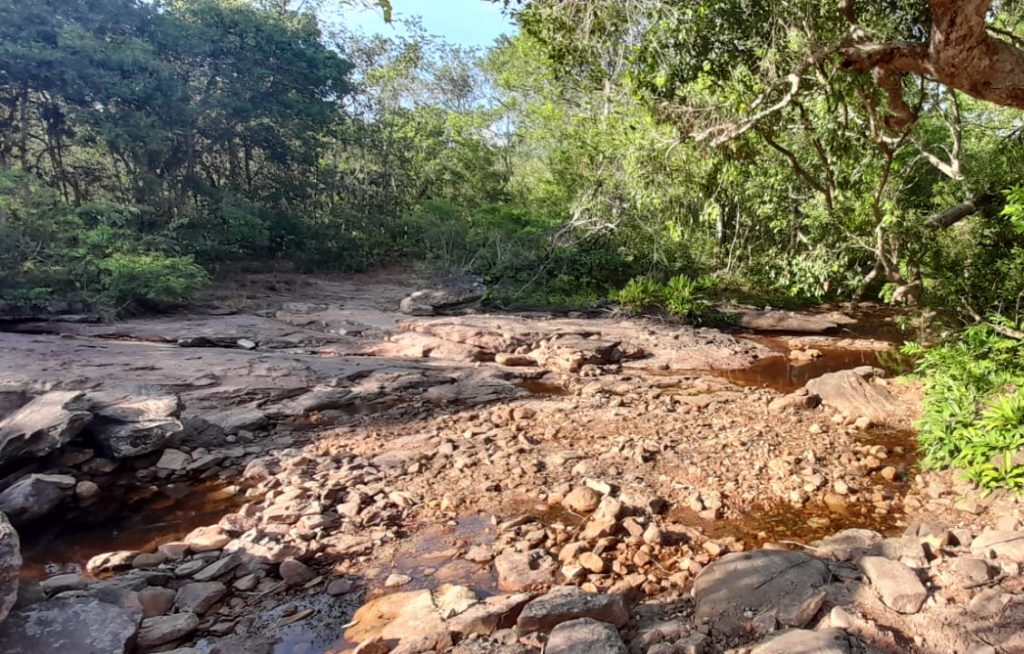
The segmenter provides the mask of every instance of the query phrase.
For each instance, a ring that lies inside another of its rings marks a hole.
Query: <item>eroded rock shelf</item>
[[[417,281],[253,276],[215,290],[189,314],[107,324],[20,320],[0,333],[0,508],[15,526],[0,520],[0,615],[0,652],[61,651],[315,654],[346,651],[571,652],[882,652],[1013,651],[1023,538],[1014,499],[997,494],[982,499],[950,476],[917,470],[912,425],[919,391],[886,375],[883,342],[850,336],[851,317],[820,313],[798,330],[799,314],[754,316],[775,330],[827,332],[823,335],[761,338],[615,316],[405,315],[399,309]],[[457,308],[477,296],[472,287],[456,301],[436,293],[415,295],[416,315]]]

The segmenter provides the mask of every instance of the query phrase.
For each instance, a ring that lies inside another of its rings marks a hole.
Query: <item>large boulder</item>
[[[560,624],[552,631],[544,649],[545,654],[626,654],[627,650],[622,641],[616,629],[609,624],[588,618],[581,618]]]
[[[922,607],[928,596],[928,592],[914,571],[900,562],[877,556],[861,557],[858,564],[885,605],[899,613],[910,614],[917,613]]]
[[[185,432],[179,418],[183,405],[177,395],[163,391],[140,388],[123,391],[106,391],[91,394],[92,410],[96,417],[90,429],[103,455],[116,459],[141,456],[164,448],[175,443]]]
[[[869,375],[864,374],[859,370],[847,370],[826,374],[810,381],[806,385],[807,391],[820,397],[823,403],[850,417],[865,416],[876,422],[884,422],[894,416],[903,415],[904,408],[888,389],[872,380]]]
[[[587,593],[575,586],[561,586],[553,588],[550,592],[531,601],[524,607],[517,620],[517,626],[522,632],[547,631],[566,621],[587,618],[621,627],[628,623],[629,613],[624,599],[621,595],[609,594]]]
[[[18,654],[58,652],[62,654],[126,654],[133,651],[141,613],[129,610],[88,597],[78,597],[37,603],[10,613],[5,621],[0,624],[0,654]]]
[[[89,403],[80,391],[54,391],[38,397],[17,409],[0,422],[0,466],[22,458],[43,456],[63,446],[79,434],[92,418],[92,414],[88,411]]]
[[[19,580],[19,574],[22,563],[19,536],[4,514],[0,511],[0,623],[6,617],[17,599]]]
[[[751,654],[849,654],[851,650],[849,639],[841,629],[830,628],[818,631],[796,630],[791,630],[772,635],[752,650]]]
[[[445,279],[434,288],[416,291],[402,300],[400,306],[400,311],[405,314],[417,316],[431,316],[443,311],[458,308],[478,301],[484,297],[486,289],[481,278],[470,276],[459,276]]]
[[[823,604],[830,575],[828,568],[822,561],[799,552],[775,550],[759,550],[729,554],[702,570],[694,581],[693,594],[696,601],[695,619],[710,623],[713,633],[728,637],[739,636],[752,630],[754,626],[774,622],[787,627],[803,627],[811,621]]]
[[[19,480],[0,494],[0,512],[5,513],[13,524],[22,524],[42,517],[58,506],[66,495],[76,486],[76,480],[72,477],[64,475],[32,474]]]

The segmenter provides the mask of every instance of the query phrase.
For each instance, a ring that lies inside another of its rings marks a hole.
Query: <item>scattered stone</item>
[[[609,624],[589,618],[582,618],[561,623],[552,630],[544,649],[545,654],[626,654],[627,651],[616,629]]]
[[[138,556],[139,552],[132,550],[117,551],[104,553],[93,556],[86,564],[86,570],[91,574],[95,576],[102,575],[108,573],[125,571],[131,569],[133,566],[134,559]]]
[[[72,573],[50,577],[39,582],[40,587],[49,597],[66,591],[83,590],[88,586],[88,582],[79,574]]]
[[[156,467],[161,469],[175,471],[185,470],[192,461],[191,455],[179,450],[169,448],[164,450],[156,464]]]
[[[280,576],[288,586],[296,586],[304,584],[316,577],[316,573],[304,564],[292,558],[288,558],[281,563],[278,571]],[[392,579],[389,577],[388,582]]]
[[[911,569],[899,562],[890,560],[883,557],[870,556],[861,558],[858,564],[885,605],[898,612],[906,614],[914,614],[920,610],[928,596],[927,591],[916,575]]]
[[[517,620],[517,626],[522,632],[547,631],[561,623],[579,618],[590,618],[619,627],[624,626],[629,618],[627,607],[622,595],[587,593],[574,586],[559,586],[526,604]]]
[[[242,558],[236,553],[231,554],[220,558],[191,576],[196,581],[211,581],[217,579],[238,567],[242,563]]]
[[[200,615],[205,613],[226,594],[226,586],[219,582],[195,582],[184,585],[178,590],[174,602],[175,607],[183,611],[188,611]]]
[[[0,626],[0,654],[21,654],[58,652],[62,654],[128,654],[132,649],[141,614],[89,597],[77,597],[42,602],[11,612]]]
[[[138,596],[138,601],[142,608],[144,618],[160,616],[166,614],[172,607],[177,593],[172,589],[155,586],[150,586],[139,591]]]
[[[185,537],[184,542],[193,552],[199,553],[220,550],[232,540],[219,525],[196,528]]]
[[[88,504],[95,500],[99,495],[101,491],[100,487],[94,482],[88,480],[84,480],[77,483],[75,487],[75,494],[81,504]]]
[[[589,514],[596,510],[600,504],[602,499],[602,494],[585,485],[576,487],[563,499],[562,504],[571,511],[582,514]]]
[[[497,572],[499,589],[504,592],[518,592],[548,585],[554,581],[557,570],[557,563],[551,555],[545,550],[532,550],[525,552],[506,551],[493,560]]]
[[[152,648],[177,641],[193,634],[198,630],[200,621],[196,615],[188,612],[171,615],[147,618],[143,619],[138,634],[138,646],[143,649]]]
[[[355,588],[355,585],[350,579],[340,578],[329,581],[326,591],[330,596],[338,596],[345,595],[352,592]]]

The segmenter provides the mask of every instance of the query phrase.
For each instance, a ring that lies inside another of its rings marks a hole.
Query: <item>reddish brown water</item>
[[[767,387],[781,392],[788,393],[803,387],[807,382],[824,374],[855,368],[859,366],[868,365],[885,369],[886,365],[883,352],[831,349],[819,349],[823,356],[810,362],[794,362],[784,353],[762,359],[747,368],[736,370],[715,371],[711,374],[727,379],[740,386]]]
[[[31,525],[21,533],[24,564],[21,573],[24,578],[39,579],[58,572],[83,570],[87,561],[95,555],[116,550],[154,551],[159,544],[181,538],[194,528],[214,524],[224,515],[240,505],[243,498],[240,493],[226,493],[222,485],[209,483],[194,486],[184,495],[176,498],[163,495],[126,505],[109,518],[97,524],[89,524],[70,519],[48,520],[44,523]]]

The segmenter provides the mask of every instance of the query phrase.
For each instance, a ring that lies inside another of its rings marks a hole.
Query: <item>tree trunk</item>
[[[914,74],[933,79],[978,99],[1009,107],[1024,109],[1024,52],[1003,40],[991,35],[986,29],[986,17],[993,0],[928,0],[932,13],[931,35],[928,43],[899,42],[887,43],[855,43],[840,49],[848,68],[886,74]]]

